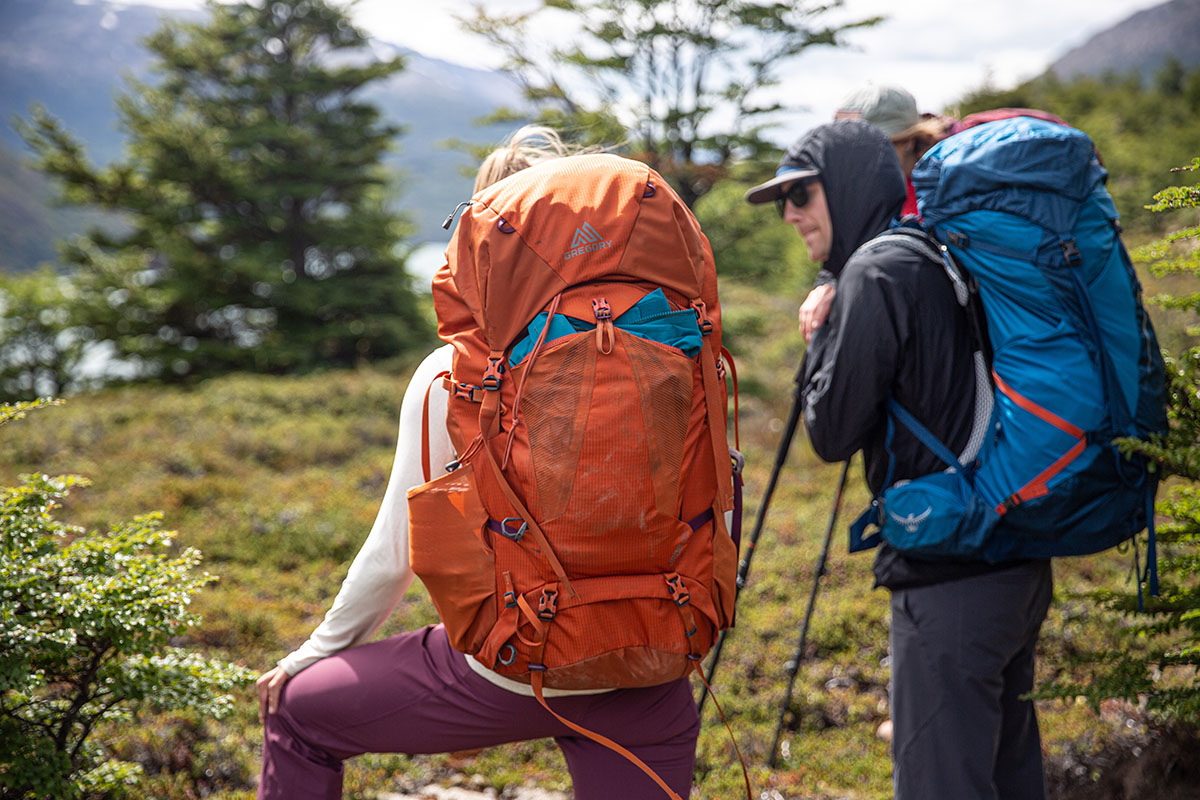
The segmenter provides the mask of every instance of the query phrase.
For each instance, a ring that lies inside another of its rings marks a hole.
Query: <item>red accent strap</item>
[[[545,709],[563,724],[572,730],[604,746],[622,756],[640,769],[647,775],[673,800],[682,800],[679,794],[673,791],[670,787],[656,772],[630,751],[607,737],[587,729],[563,717],[549,707],[544,697],[542,670],[531,670],[531,682],[535,698]]]
[[[731,743],[738,758],[741,766],[748,800],[754,800],[745,760],[741,753],[729,722],[721,707],[713,690],[705,676],[698,660],[692,660],[693,669],[699,677],[717,709],[729,734]]]
[[[1046,495],[1049,491],[1048,482],[1085,451],[1087,445],[1086,434],[1082,429],[1045,409],[1017,392],[1010,386],[993,370],[992,375],[997,387],[1016,404],[1023,409],[1062,431],[1079,439],[1070,449],[1028,483],[996,507],[997,514],[1003,515],[1012,507],[1032,499]]]
[[[1085,435],[1083,430],[1040,406],[1019,394],[1001,379],[994,369],[992,375],[997,387],[1020,407],[1059,429],[1074,437],[1081,438]]]
[[[427,484],[431,479],[430,449],[429,444],[429,404],[430,392],[434,384],[438,379],[447,378],[451,375],[450,371],[444,370],[435,375],[426,389],[424,397],[422,419],[421,457],[424,479]]]
[[[740,415],[738,381],[736,367],[732,354],[724,346],[721,348],[722,360],[727,363],[732,378],[734,402],[734,415],[735,449],[740,450],[740,442],[739,419]]]
[[[1087,442],[1085,438],[1080,438],[1071,448],[1031,481],[1011,496],[996,508],[998,514],[1003,515],[1011,507],[1035,498],[1048,494],[1048,482],[1074,460],[1086,450]]]

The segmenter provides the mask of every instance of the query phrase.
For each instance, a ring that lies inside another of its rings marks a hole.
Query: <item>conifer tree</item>
[[[169,22],[144,42],[156,57],[156,80],[133,82],[118,100],[119,120],[129,139],[124,159],[103,169],[90,165],[79,142],[39,108],[21,130],[38,155],[40,169],[60,181],[64,202],[96,205],[124,213],[130,228],[118,234],[94,232],[63,249],[67,261],[75,266],[79,299],[74,322],[93,339],[113,341],[117,354],[142,363],[143,372],[168,378],[245,369],[269,372],[297,371],[395,356],[429,339],[402,261],[394,250],[406,227],[387,207],[381,159],[399,129],[382,123],[378,109],[358,98],[359,89],[403,69],[403,59],[374,60],[365,34],[353,26],[344,10],[323,0],[252,0],[229,4],[210,3],[206,22]]]

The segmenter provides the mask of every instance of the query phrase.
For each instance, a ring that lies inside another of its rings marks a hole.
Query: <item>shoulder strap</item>
[[[961,472],[966,473],[966,468],[950,450],[906,409],[893,399],[889,397],[888,406],[888,411],[899,422],[907,428],[936,456],[949,466],[957,469]]]

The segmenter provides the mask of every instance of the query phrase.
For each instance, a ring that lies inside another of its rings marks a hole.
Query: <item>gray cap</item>
[[[893,138],[922,121],[913,95],[899,86],[868,84],[851,93],[842,100],[838,108],[838,115],[844,115],[844,112],[858,112],[863,120],[882,130],[889,138]]]

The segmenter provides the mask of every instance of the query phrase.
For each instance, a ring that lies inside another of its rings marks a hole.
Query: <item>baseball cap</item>
[[[921,122],[922,118],[919,112],[913,95],[901,87],[890,85],[867,84],[846,96],[839,105],[838,112],[858,112],[863,120],[882,130],[889,138],[893,138],[915,125]]]

